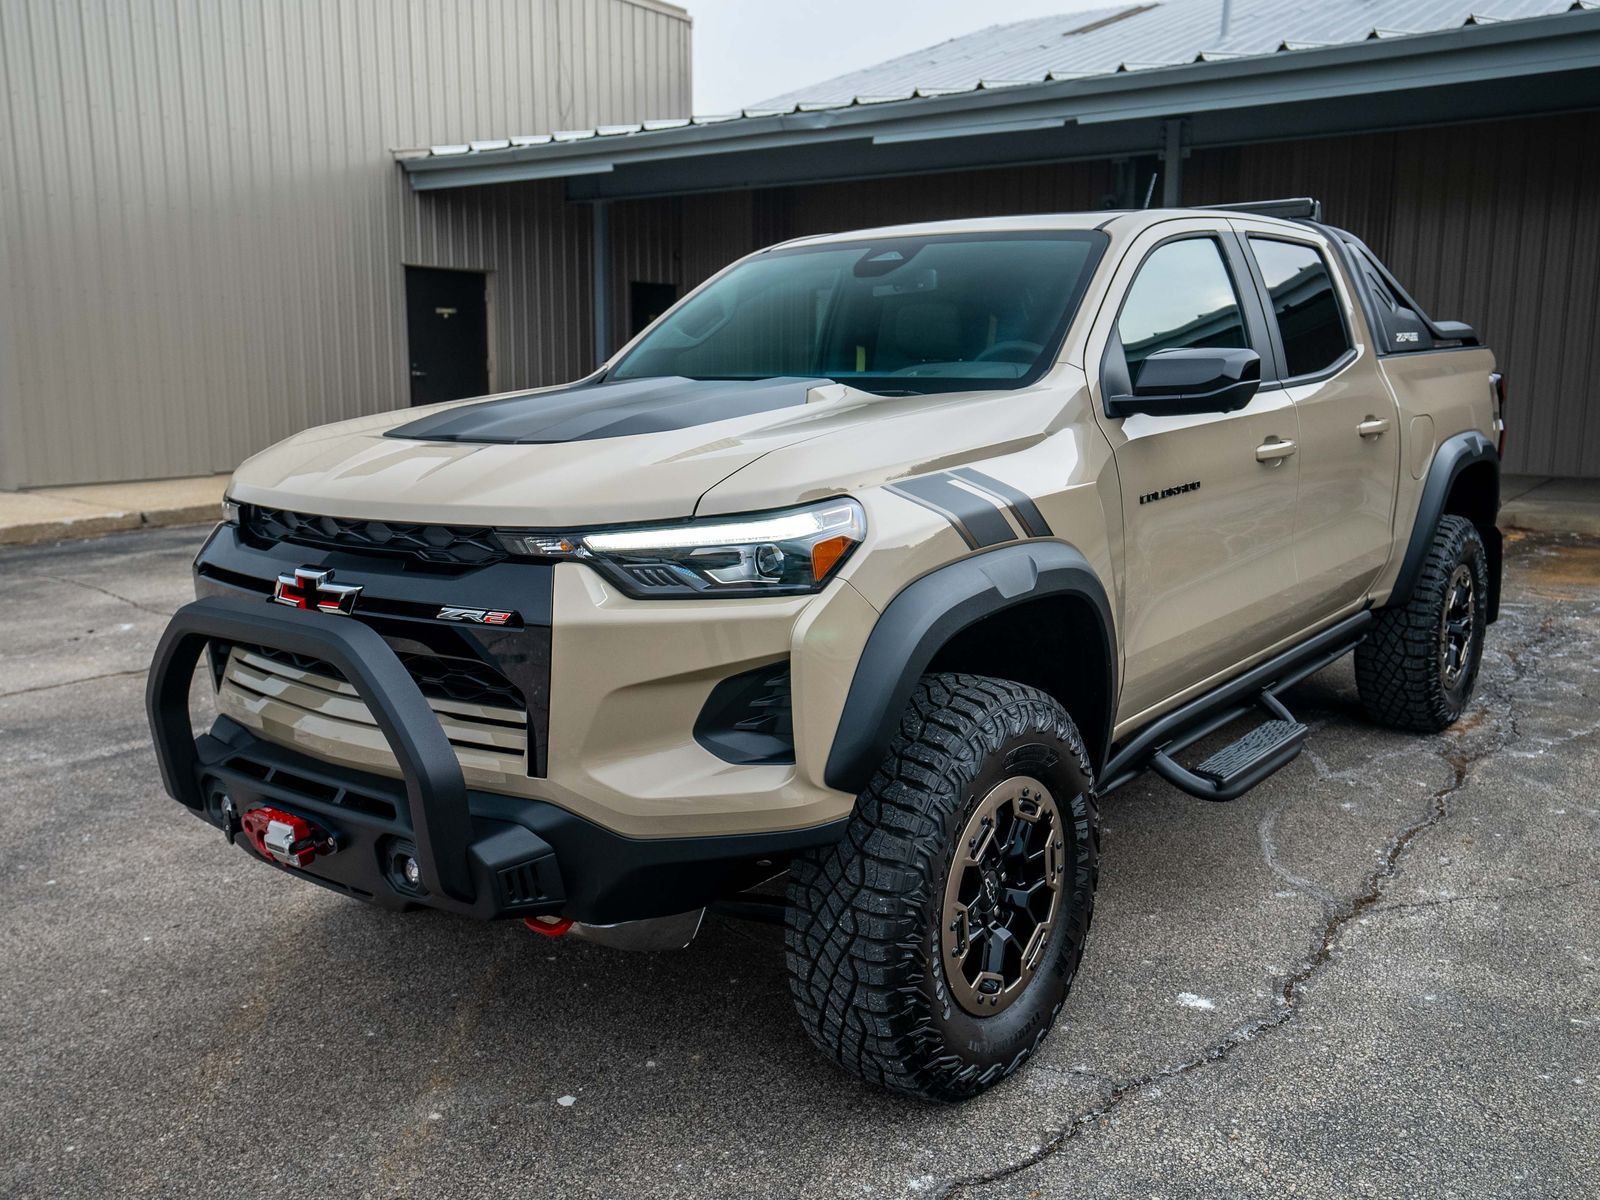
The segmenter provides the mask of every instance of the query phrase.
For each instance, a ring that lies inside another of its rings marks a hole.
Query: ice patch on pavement
[[[1207,1011],[1215,1010],[1216,1006],[1214,1000],[1189,992],[1178,993],[1177,1000],[1180,1005],[1190,1008]]]

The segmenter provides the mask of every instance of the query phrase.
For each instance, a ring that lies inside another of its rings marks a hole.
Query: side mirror
[[[1156,415],[1182,415],[1212,412],[1230,412],[1246,406],[1260,387],[1261,358],[1254,350],[1235,348],[1182,348],[1158,351],[1148,356],[1141,364],[1130,395],[1110,396],[1106,407],[1109,415],[1116,417],[1137,413]]]

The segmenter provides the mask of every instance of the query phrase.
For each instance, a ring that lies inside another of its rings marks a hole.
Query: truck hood
[[[229,494],[243,502],[324,515],[419,522],[560,527],[686,517],[709,488],[774,449],[807,438],[817,412],[867,407],[881,398],[821,379],[706,381],[670,378],[579,384],[386,413],[307,430],[247,460],[236,472]]]
[[[308,430],[246,461],[237,472],[229,493],[238,501],[322,515],[427,523],[515,526],[556,529],[781,507],[1033,444],[1061,420],[1063,383],[1081,390],[1081,374],[1060,366],[1055,375],[1021,390],[883,396],[822,379],[701,381],[673,378],[582,384],[393,412]]]

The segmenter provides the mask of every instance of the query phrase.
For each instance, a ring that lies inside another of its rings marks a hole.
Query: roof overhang
[[[1347,44],[878,103],[765,115],[521,146],[498,143],[456,154],[398,156],[414,190],[423,191],[545,179],[566,179],[569,198],[588,200],[697,192],[1014,164],[1150,154],[1161,144],[1163,122],[1185,119],[1184,145],[1201,147],[1410,127],[1600,107],[1600,10],[1575,12]]]

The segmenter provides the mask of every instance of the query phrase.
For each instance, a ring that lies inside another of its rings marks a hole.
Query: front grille
[[[487,663],[477,660],[450,657],[403,653],[398,656],[425,696],[493,706],[522,708],[525,700],[516,685]]]
[[[400,652],[399,659],[425,696],[434,699],[451,700],[494,707],[523,709],[525,705],[523,694],[513,683],[492,666],[480,660]],[[275,648],[245,647],[251,654],[298,671],[337,680],[342,678],[334,668],[321,660]]]
[[[393,750],[355,688],[324,662],[270,649],[234,645],[228,655],[218,696],[221,712],[247,727],[300,744],[327,760],[368,771],[393,762]],[[430,695],[429,704],[460,761],[469,786],[499,788],[508,780],[528,777],[529,734],[526,713],[522,706],[490,705]]]
[[[406,556],[432,563],[482,567],[508,557],[490,528],[407,523],[313,515],[249,504],[242,517],[246,529],[254,538],[271,543],[286,542],[363,552]]]

